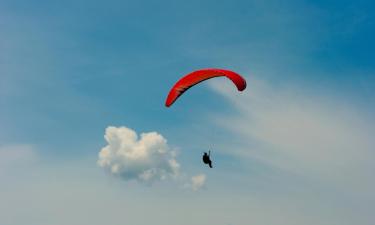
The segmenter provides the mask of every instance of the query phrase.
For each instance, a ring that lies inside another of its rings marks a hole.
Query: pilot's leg
[[[209,163],[209,167],[212,168],[212,161],[210,159]]]

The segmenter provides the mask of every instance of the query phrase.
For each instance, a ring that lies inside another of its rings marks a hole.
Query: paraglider
[[[232,71],[223,69],[202,69],[193,72],[186,75],[176,82],[169,92],[169,93],[165,102],[165,107],[169,107],[186,91],[193,86],[203,81],[216,77],[226,77],[232,81],[239,91],[243,91],[246,87],[246,80],[240,75]],[[212,162],[210,158],[210,150],[209,153],[204,152],[202,159],[204,164],[208,164],[211,169],[212,167]]]
[[[232,71],[223,69],[201,69],[203,70],[198,70],[188,74],[177,81],[170,91],[168,95],[165,103],[166,107],[170,107],[183,93],[191,87],[203,81],[211,78],[224,76],[230,79],[236,86],[239,91],[243,91],[246,87],[246,80],[240,75]]]
[[[206,153],[208,152],[204,152],[203,157],[202,155],[202,159],[204,163],[204,164],[208,164],[211,169],[212,167],[212,162],[210,158],[210,150],[208,154]]]

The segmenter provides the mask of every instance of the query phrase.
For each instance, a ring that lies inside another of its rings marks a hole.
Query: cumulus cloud
[[[205,184],[206,179],[206,175],[202,174],[201,174],[191,177],[191,188],[195,191],[196,191],[202,188]]]
[[[180,166],[175,157],[175,153],[167,143],[167,141],[163,136],[156,132],[142,133],[139,135],[132,129],[125,127],[113,127],[111,126],[106,129],[104,137],[108,145],[101,149],[99,153],[98,165],[108,171],[113,175],[121,177],[126,180],[136,180],[141,182],[150,183],[157,180],[164,180],[170,178],[176,178],[179,174]]]

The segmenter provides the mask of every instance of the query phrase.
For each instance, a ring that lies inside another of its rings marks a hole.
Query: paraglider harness
[[[210,158],[210,150],[208,155],[205,151],[203,156],[202,159],[204,163],[209,165],[210,168],[212,168],[212,162]]]

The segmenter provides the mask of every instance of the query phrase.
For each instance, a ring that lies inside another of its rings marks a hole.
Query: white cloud
[[[10,145],[0,146],[0,174],[14,171],[15,169],[19,169],[26,165],[36,161],[36,154],[32,146],[28,145],[25,145],[17,144],[15,145]]]
[[[374,185],[370,178],[372,176],[369,171],[373,171],[373,165],[375,141],[372,137],[374,130],[374,121],[368,116],[346,102],[322,96],[318,93],[312,95],[296,87],[273,87],[261,81],[249,79],[247,90],[239,95],[232,86],[213,82],[212,88],[227,98],[235,107],[239,113],[234,116],[218,117],[217,122],[232,131],[240,138],[244,145],[239,147],[233,146],[232,149],[236,149],[238,154],[255,159],[278,169],[314,179],[319,179],[335,183],[339,186],[354,187],[358,188],[358,183],[362,183],[360,189],[370,190]]]
[[[101,149],[99,153],[98,165],[107,170],[112,174],[121,177],[126,180],[135,180],[148,183],[158,180],[163,180],[179,176],[179,170],[180,166],[175,157],[175,153],[167,143],[167,140],[161,135],[156,132],[141,133],[139,138],[135,131],[126,127],[107,127],[105,134],[105,140],[107,141],[108,145]]]
[[[194,191],[196,191],[200,189],[204,186],[206,179],[206,175],[202,174],[198,174],[200,175],[193,176],[191,179],[191,186]]]

